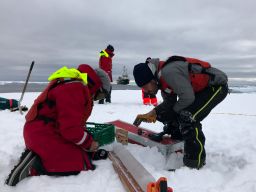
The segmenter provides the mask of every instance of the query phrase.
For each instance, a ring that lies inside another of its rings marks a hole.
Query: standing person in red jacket
[[[108,45],[106,49],[101,51],[100,54],[99,63],[99,67],[105,71],[109,76],[111,82],[113,81],[112,76],[112,59],[114,56],[114,47],[112,45]],[[111,89],[109,93],[106,97],[106,102],[112,103],[111,102]],[[100,100],[99,99],[99,104],[104,104],[104,99]]]
[[[93,101],[101,99],[105,97],[107,92],[110,91],[110,81],[108,76],[102,69],[92,69],[88,64],[81,64],[77,69],[73,68],[69,69],[65,67],[61,68],[50,76],[48,80],[50,81],[48,85],[45,89],[37,98],[26,116],[26,122],[24,126],[24,139],[27,150],[22,154],[18,164],[14,167],[6,181],[6,185],[15,186],[21,180],[29,176],[40,175],[61,176],[76,175],[81,171],[94,170],[95,166],[92,164],[92,160],[102,159],[107,158],[108,152],[102,149],[98,150],[99,144],[93,140],[92,136],[86,129],[85,124],[91,113],[93,108]]]

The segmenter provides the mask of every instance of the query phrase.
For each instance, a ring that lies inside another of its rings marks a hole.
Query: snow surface
[[[207,159],[206,166],[199,170],[193,170],[186,167],[182,167],[174,172],[170,172],[163,170],[164,164],[164,157],[154,148],[148,148],[130,144],[126,147],[135,157],[156,179],[164,175],[168,180],[168,185],[178,192],[232,192],[236,191],[243,192],[252,192],[256,191],[256,133],[255,129],[256,121],[256,110],[255,93],[244,93],[236,94],[234,93],[227,96],[225,100],[215,108],[212,112],[203,122],[203,128],[206,138],[206,143]],[[38,176],[25,179],[15,187],[9,187],[3,183],[12,168],[17,162],[24,147],[24,143],[22,135],[24,122],[24,117],[17,112],[9,112],[9,110],[0,111],[0,191],[3,192],[66,192],[120,192],[125,191],[117,175],[112,167],[110,160],[104,160],[95,162],[98,168],[94,171],[82,172],[78,176],[60,177]],[[94,109],[89,121],[94,122],[103,123],[119,119],[131,123],[132,123],[138,113],[145,113],[152,109],[152,106],[146,106],[142,105],[141,90],[114,90],[112,93],[112,103],[103,105],[95,104]],[[26,93],[22,102],[29,107],[32,105],[33,101],[39,93]],[[156,131],[162,131],[162,124],[158,122],[155,124],[148,124],[144,123],[140,126],[149,128]],[[12,98],[19,99],[21,93],[3,93],[0,97]],[[111,150],[111,145],[105,147]],[[160,101],[160,94],[157,95]]]

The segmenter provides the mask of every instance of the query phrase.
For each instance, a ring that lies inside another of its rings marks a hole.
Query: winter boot
[[[111,99],[110,98],[106,98],[106,101],[107,103],[111,103]]]
[[[5,182],[6,184],[10,186],[14,186],[20,181],[27,177],[35,175],[37,175],[35,170],[33,166],[34,166],[39,157],[33,152],[31,150],[27,149],[25,149],[20,158],[19,162],[14,168],[9,175]]]
[[[109,92],[106,96],[106,102],[111,103],[111,96]]]
[[[100,99],[102,100],[99,100],[98,104],[104,104],[104,99]]]
[[[157,106],[158,105],[157,98],[151,98],[150,100],[152,105],[155,106]]]
[[[106,95],[106,102],[111,103],[111,98],[112,86],[110,90]]]
[[[150,105],[150,98],[143,98],[143,104],[146,105]]]

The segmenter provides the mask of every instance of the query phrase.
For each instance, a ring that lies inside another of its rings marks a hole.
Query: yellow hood
[[[65,66],[61,68],[60,69],[53,73],[49,76],[48,80],[51,81],[55,79],[62,78],[70,78],[81,79],[85,85],[86,83],[87,85],[87,73],[82,73],[78,70],[74,68],[71,68],[69,69]]]

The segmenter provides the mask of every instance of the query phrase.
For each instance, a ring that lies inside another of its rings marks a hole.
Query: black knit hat
[[[145,85],[151,81],[153,78],[154,80],[154,75],[150,69],[148,65],[149,64],[144,63],[140,63],[136,65],[135,65],[133,70],[133,74],[136,84],[140,87],[144,86]]]
[[[114,47],[113,46],[109,44],[106,49],[107,49],[112,52],[114,52]]]

